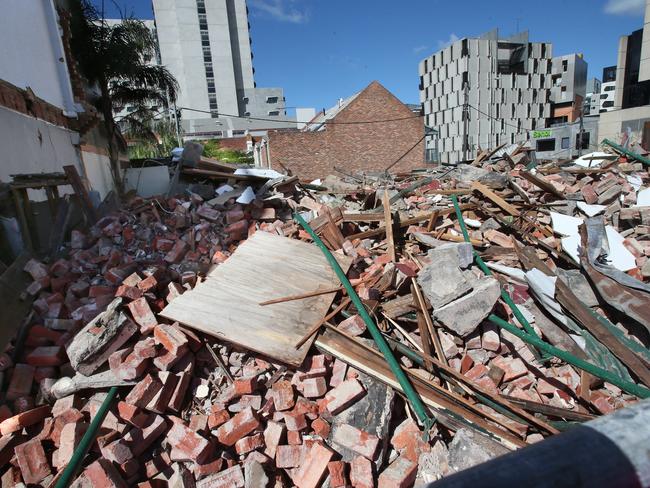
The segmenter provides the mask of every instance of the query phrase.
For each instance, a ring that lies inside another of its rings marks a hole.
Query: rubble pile
[[[2,486],[31,485],[54,486],[115,386],[118,392],[71,486],[319,487],[404,487],[435,480],[615,410],[648,396],[650,353],[648,349],[650,257],[650,174],[641,164],[616,155],[534,167],[526,157],[511,151],[481,159],[474,164],[405,174],[326,179],[311,185],[287,184],[267,196],[268,184],[248,204],[234,201],[244,192],[231,187],[215,197],[189,192],[181,198],[135,199],[85,232],[74,230],[65,255],[48,263],[32,259],[25,268],[34,280],[25,293],[34,298],[26,334],[19,335],[0,360],[6,387],[0,418]],[[324,328],[298,369],[195,330],[190,323],[172,323],[159,313],[181,294],[194,292],[212,268],[226,262],[242,242],[258,231],[311,242],[311,237],[291,217],[296,210],[334,254],[352,259],[348,278],[436,423],[424,436],[410,397],[394,379],[364,320],[343,289],[337,290],[331,312],[317,325]]]

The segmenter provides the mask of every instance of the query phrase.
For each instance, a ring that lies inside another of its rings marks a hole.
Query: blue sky
[[[615,64],[619,37],[643,27],[643,0],[546,0],[542,3],[523,0],[401,0],[248,0],[256,82],[259,87],[283,87],[288,106],[324,108],[333,105],[339,97],[346,97],[361,89],[374,79],[378,80],[404,102],[418,103],[418,62],[453,39],[477,35],[497,27],[504,36],[520,30],[529,30],[531,40],[552,42],[554,55],[582,52],[589,65],[589,77],[601,78],[603,67]],[[125,12],[141,18],[152,18],[151,0],[104,0],[107,17],[119,16],[115,3]],[[99,6],[102,0],[92,0]]]

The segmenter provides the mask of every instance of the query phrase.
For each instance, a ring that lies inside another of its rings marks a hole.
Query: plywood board
[[[294,346],[312,326],[327,313],[335,294],[331,293],[299,300],[262,306],[258,303],[275,298],[338,286],[340,283],[319,248],[315,245],[265,232],[258,231],[238,247],[231,257],[211,271],[204,282],[173,300],[160,314],[166,318],[292,365],[301,364],[314,339],[310,339],[297,350]],[[347,256],[336,257],[346,273],[351,261]]]

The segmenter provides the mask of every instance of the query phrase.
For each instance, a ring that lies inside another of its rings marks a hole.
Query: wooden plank
[[[375,213],[370,212],[366,213],[343,213],[343,222],[365,222],[384,221],[384,213]]]
[[[559,191],[548,181],[542,177],[533,174],[527,171],[520,171],[520,175],[534,185],[546,192],[550,193],[559,198],[564,199],[564,195]]]
[[[463,427],[470,427],[510,448],[522,447],[526,445],[522,440],[503,429],[486,421],[465,403],[459,405],[450,399],[458,400],[458,396],[422,379],[408,370],[404,370],[424,403],[435,411],[436,418],[447,427],[453,430],[457,430]],[[319,349],[340,359],[355,368],[379,380],[402,393],[401,386],[385,360],[378,351],[369,348],[365,348],[355,340],[348,338],[339,332],[327,331],[318,338],[316,345]]]
[[[518,209],[512,205],[508,203],[502,198],[497,195],[491,190],[486,186],[476,181],[471,184],[471,189],[479,192],[498,206],[511,215],[518,217],[521,215]]]
[[[299,300],[312,297],[345,290],[344,286],[338,286],[340,287],[326,288],[309,292],[297,295],[292,295],[269,300],[260,303],[259,305],[263,306],[290,301]]]
[[[314,245],[265,232],[259,231],[240,245],[231,257],[208,274],[206,280],[174,300],[161,312],[162,316],[222,339],[295,366],[300,365],[313,341],[313,337],[297,350],[294,346],[316,322],[326,314],[334,297],[334,292],[301,300],[261,306],[260,302],[277,296],[303,293],[305,289],[331,288],[340,284],[321,251]],[[343,270],[347,271],[351,262],[350,257],[336,256]]]
[[[392,262],[396,262],[395,246],[394,242],[393,229],[393,221],[390,208],[390,200],[388,190],[384,190],[382,201],[384,212],[384,217],[386,230],[387,252]]]
[[[97,215],[94,207],[86,189],[82,182],[75,166],[71,165],[67,165],[62,167],[70,183],[80,200],[80,204],[84,213],[90,224],[94,224],[97,220]]]

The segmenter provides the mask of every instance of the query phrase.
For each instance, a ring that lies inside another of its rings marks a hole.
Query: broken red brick
[[[415,480],[417,473],[417,463],[400,456],[394,461],[379,475],[378,482],[378,488],[407,488],[412,486]]]
[[[313,378],[308,378],[301,382],[302,391],[305,397],[310,398],[317,398],[323,396],[327,391],[327,386],[325,378],[321,377],[317,377]]]
[[[294,406],[295,402],[294,392],[293,387],[289,381],[285,380],[281,380],[273,384],[272,389],[272,396],[274,401],[275,409],[278,411],[288,410]]]
[[[16,364],[14,367],[10,382],[6,394],[7,400],[14,400],[19,397],[29,395],[31,391],[33,382],[35,369],[34,366],[26,364]]]
[[[79,482],[79,486],[87,486],[111,488],[126,488],[127,485],[117,470],[111,462],[105,459],[101,458],[88,466],[81,475],[86,481]]]
[[[24,428],[38,423],[51,414],[51,409],[49,405],[43,405],[28,411],[19,413],[0,422],[0,435],[6,435],[18,431]]]
[[[66,362],[67,358],[64,347],[59,346],[41,346],[36,348],[26,356],[26,362],[31,365],[36,366],[58,366]]]
[[[355,379],[351,379],[343,382],[327,393],[325,397],[326,407],[329,412],[335,415],[346,409],[366,394],[364,389],[360,382]]]
[[[396,428],[390,443],[399,452],[401,456],[416,463],[418,462],[421,452],[430,452],[430,445],[422,439],[422,434],[417,424],[411,419],[406,419]]]
[[[210,453],[213,445],[207,440],[194,431],[190,429],[181,422],[175,422],[167,434],[167,441],[181,457],[176,459],[196,462],[200,463],[205,460]]]
[[[348,424],[341,424],[335,428],[332,441],[374,461],[378,451],[379,443],[380,439],[376,436],[359,429]]]
[[[339,329],[348,334],[354,336],[358,336],[364,333],[366,329],[366,325],[361,316],[355,314],[346,319],[339,323],[338,328]]]
[[[154,336],[157,343],[162,345],[166,350],[175,355],[177,355],[187,347],[188,341],[185,335],[179,329],[172,325],[160,324],[154,328]]]
[[[254,376],[246,378],[239,378],[234,380],[233,384],[235,391],[235,395],[240,396],[253,393],[257,388],[257,377]]]
[[[51,469],[44,451],[41,441],[37,439],[33,439],[20,445],[15,448],[15,456],[23,478],[24,482],[28,484],[37,484],[51,474]]]
[[[238,454],[244,454],[260,448],[264,446],[264,438],[262,433],[258,433],[253,435],[242,438],[235,443],[235,449]]]
[[[298,446],[294,445],[278,445],[276,451],[275,462],[276,468],[293,468],[301,465],[305,456],[305,449],[303,445]]]
[[[209,476],[203,479],[197,484],[197,488],[240,488],[244,487],[244,475],[240,465],[234,465],[234,466]]]
[[[342,461],[330,461],[327,467],[328,467],[330,486],[333,488],[338,488],[346,486],[347,481],[346,478],[346,464]]]
[[[189,248],[188,244],[182,240],[178,239],[170,251],[165,255],[164,260],[171,264],[175,263],[179,263],[185,255]]]
[[[307,422],[304,414],[300,413],[292,413],[284,413],[284,420],[288,430],[293,431],[301,431],[307,427]]]
[[[315,433],[324,439],[328,438],[330,431],[330,426],[328,422],[323,419],[319,417],[312,422],[311,427],[314,432]]]
[[[275,458],[277,448],[282,439],[285,432],[285,426],[277,422],[272,421],[268,421],[264,433],[265,448],[264,452],[271,458]]]
[[[131,302],[127,305],[132,315],[134,320],[141,328],[141,332],[145,334],[148,333],[154,329],[158,322],[149,305],[146,298],[142,297]]]
[[[142,408],[146,408],[149,403],[162,388],[162,384],[159,379],[149,374],[148,374],[138,383],[134,386],[125,398],[125,401],[130,404]]]
[[[372,462],[363,456],[356,456],[350,464],[350,479],[351,483],[354,488],[374,488],[375,486]]]
[[[231,446],[235,444],[235,442],[248,434],[260,426],[260,423],[253,412],[253,411],[250,407],[243,410],[218,428],[216,432],[216,435],[220,443],[227,446]]]
[[[299,470],[294,479],[295,483],[298,488],[314,488],[321,486],[321,482],[327,470],[329,461],[333,458],[334,453],[321,443],[316,442],[306,455],[304,461],[301,465]]]

